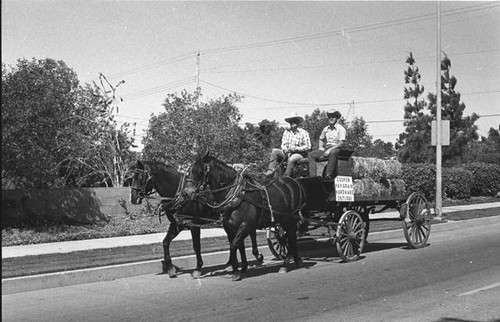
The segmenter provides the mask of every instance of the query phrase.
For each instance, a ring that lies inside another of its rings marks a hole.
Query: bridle
[[[146,188],[147,186],[150,181],[152,185],[153,178],[151,174],[146,170],[138,169],[134,169],[133,171],[134,175],[138,173],[142,175],[148,176],[144,179],[141,175],[141,186],[135,185],[131,186],[131,189],[136,192],[138,196],[140,201],[145,198],[156,192],[153,184],[153,189],[150,190],[152,191],[146,192]]]

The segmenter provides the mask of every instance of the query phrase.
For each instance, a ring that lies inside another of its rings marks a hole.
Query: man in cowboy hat
[[[310,176],[316,176],[316,173],[311,173],[315,171],[316,167],[311,165],[319,159],[324,158],[328,158],[328,162],[326,167],[325,180],[332,180],[336,176],[337,164],[337,158],[341,148],[345,145],[346,129],[337,122],[341,117],[341,112],[334,110],[327,111],[327,116],[329,120],[329,125],[324,128],[321,133],[319,139],[319,149],[308,154]]]
[[[287,167],[284,176],[290,176],[293,169],[297,161],[304,159],[311,148],[309,133],[305,130],[298,127],[299,125],[304,119],[296,113],[295,113],[284,119],[290,124],[290,128],[285,130],[282,137],[281,149],[272,149],[269,167],[265,174],[269,176],[273,173],[276,167],[277,163],[287,159]]]

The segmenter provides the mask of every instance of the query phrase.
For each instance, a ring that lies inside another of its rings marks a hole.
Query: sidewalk
[[[61,253],[71,253],[71,252],[132,246],[138,246],[156,244],[161,243],[167,232],[151,234],[131,236],[84,240],[59,242],[51,243],[27,245],[2,247],[2,259],[19,257]],[[490,203],[444,207],[443,214],[461,211],[496,208],[500,208],[500,201],[494,203]],[[212,229],[205,229],[201,230],[201,239],[226,236],[223,228],[214,228]],[[394,211],[375,214],[370,215],[370,219],[391,218],[395,218],[399,217],[399,212]],[[182,241],[191,239],[190,231],[186,230],[180,233],[175,239],[175,241]]]

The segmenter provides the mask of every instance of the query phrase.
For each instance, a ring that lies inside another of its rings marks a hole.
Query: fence
[[[51,222],[67,222],[84,224],[97,222],[111,216],[128,216],[130,213],[139,212],[145,207],[142,205],[131,205],[129,200],[130,192],[130,188],[82,188],[78,189],[15,190],[2,190],[2,228],[28,223]]]

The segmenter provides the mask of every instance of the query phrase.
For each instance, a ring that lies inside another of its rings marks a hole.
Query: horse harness
[[[223,220],[224,214],[229,214],[228,210],[235,208],[244,201],[249,203],[260,209],[261,209],[261,215],[268,210],[270,214],[272,223],[276,222],[275,221],[274,215],[286,215],[290,213],[273,209],[271,204],[267,187],[273,184],[278,178],[264,185],[257,181],[245,179],[243,174],[246,168],[238,174],[233,183],[229,186],[209,191],[212,193],[227,190],[228,191],[222,202],[213,204],[207,202],[206,205],[218,212],[221,216],[220,220]],[[256,192],[256,190],[260,192],[262,203],[259,203],[246,196],[246,192]],[[300,218],[303,219],[300,209],[303,205],[302,203],[298,208],[292,211],[291,215],[298,213]],[[250,189],[245,187],[247,184],[250,185]]]

